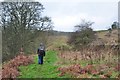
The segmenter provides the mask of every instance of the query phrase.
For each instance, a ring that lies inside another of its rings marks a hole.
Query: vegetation
[[[91,30],[93,29],[89,27],[94,23],[92,22],[87,22],[83,20],[81,24],[79,25],[77,25],[75,26],[76,30],[72,35],[69,40],[68,42],[70,45],[74,45],[74,49],[78,49],[78,50],[82,47],[87,45],[95,39],[95,34],[93,30]]]
[[[0,18],[1,18],[1,22],[2,34],[2,42],[2,50],[1,50],[3,55],[2,60],[4,62],[2,66],[2,78],[120,78],[120,62],[118,61],[120,57],[119,52],[120,48],[119,44],[120,40],[120,31],[118,22],[114,22],[108,30],[94,31],[91,27],[93,24],[93,22],[83,20],[80,24],[74,26],[75,30],[74,32],[63,32],[51,30],[53,29],[53,24],[51,18],[46,16],[42,16],[42,11],[43,13],[44,8],[42,4],[37,2],[2,2],[0,6],[2,12]],[[40,41],[44,43],[46,47],[46,55],[44,58],[44,64],[42,65],[38,64],[38,56],[36,52],[38,47],[39,47]]]
[[[20,48],[23,48],[25,52],[29,51],[29,52],[33,53],[32,52],[35,47],[34,43],[36,38],[41,34],[41,36],[43,32],[50,30],[53,28],[51,19],[48,17],[42,17],[41,14],[44,9],[43,5],[41,3],[35,2],[2,2],[0,7],[1,7],[2,10],[1,17],[2,32],[4,36],[2,38],[3,43],[2,41],[3,50],[2,48],[3,57],[2,61],[9,60],[11,58],[12,58],[19,53]],[[43,38],[45,38],[44,37],[40,37]],[[31,51],[28,50],[32,49],[31,50]],[[45,36],[45,34],[43,35]]]
[[[113,22],[113,24],[111,26],[112,29],[116,29],[120,28],[120,26],[118,22]]]
[[[33,59],[32,56],[25,56],[24,54],[20,54],[20,55],[11,60],[7,63],[3,65],[2,70],[2,78],[15,78],[20,75],[19,72],[19,68],[18,70],[19,66],[23,65],[26,66],[32,63],[33,63]]]
[[[38,65],[38,58],[36,54],[34,56],[34,63],[30,64],[26,66],[20,66],[18,70],[19,70],[19,78],[117,78],[119,74],[118,70],[120,69],[120,65],[117,63],[119,63],[117,59],[118,59],[117,53],[118,49],[113,46],[106,46],[106,48],[102,48],[98,46],[92,46],[88,48],[83,49],[85,50],[75,51],[70,51],[63,49],[65,50],[59,50],[56,52],[57,48],[55,51],[48,51],[44,59],[44,64],[42,65]],[[62,44],[66,44],[66,38],[62,36],[56,37],[58,38],[55,38],[54,37],[52,45],[54,47],[48,50],[52,50],[58,46],[61,46],[61,42]],[[14,61],[18,62],[17,60]],[[56,43],[58,42],[59,44]],[[98,33],[100,34],[102,33]],[[102,35],[98,35],[100,36]],[[91,63],[92,61],[92,65]],[[103,38],[104,40],[104,37]],[[91,57],[93,58],[90,58]]]
[[[57,71],[58,66],[55,65],[57,58],[57,53],[54,51],[48,51],[46,54],[44,61],[44,64],[42,65],[38,65],[38,58],[37,54],[34,58],[34,64],[32,64],[28,66],[21,66],[20,69],[21,73],[20,71],[21,76],[20,74],[19,78],[58,78],[59,76],[58,77],[59,71]]]

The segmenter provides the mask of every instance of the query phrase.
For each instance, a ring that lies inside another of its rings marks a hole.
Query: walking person
[[[38,57],[38,64],[43,64],[43,58],[45,55],[45,47],[42,42],[41,44],[40,42],[40,46],[37,51]]]

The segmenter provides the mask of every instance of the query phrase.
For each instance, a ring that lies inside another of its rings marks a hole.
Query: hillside
[[[113,30],[110,35],[111,36],[106,35],[108,34],[108,31],[100,31],[96,32],[96,36],[97,36],[96,40],[91,43],[96,46],[92,46],[81,51],[74,51],[70,50],[72,46],[69,46],[67,43],[68,38],[69,40],[69,33],[65,32],[59,33],[58,31],[57,34],[52,36],[53,35],[49,36],[47,43],[48,42],[46,55],[44,59],[44,64],[42,65],[38,65],[37,60],[38,60],[38,56],[34,53],[32,63],[27,64],[26,66],[24,65],[19,65],[18,70],[19,71],[11,71],[10,74],[14,74],[13,76],[11,75],[11,77],[18,76],[16,77],[23,78],[118,78],[118,74],[119,76],[120,74],[118,71],[120,67],[118,60],[118,55],[116,49],[108,47],[106,46],[113,45],[117,45],[117,38],[118,33],[117,30]],[[100,46],[105,44],[105,48],[101,48]],[[4,78],[6,74],[7,75],[9,76],[9,74],[4,73]],[[14,60],[16,64],[17,60]],[[5,69],[9,69],[9,67],[8,67]],[[10,62],[10,64],[12,60],[13,61],[12,59]],[[21,63],[24,63],[24,59],[23,62]],[[13,69],[11,68],[10,68],[11,70]],[[14,64],[13,62],[12,65]],[[19,64],[18,62],[17,64]],[[9,65],[9,62],[8,63]]]
[[[2,4],[0,6],[2,16],[0,17],[1,23],[1,27],[0,36],[1,38],[0,43],[1,59],[0,70],[0,79],[4,80],[8,79],[13,80],[17,78],[20,79],[24,79],[36,78],[40,79],[47,78],[47,79],[52,78],[80,78],[104,78],[108,79],[113,78],[120,78],[120,64],[119,60],[120,56],[120,48],[119,44],[120,40],[120,31],[117,30],[118,29],[120,30],[120,26],[118,20],[115,20],[117,16],[113,16],[114,9],[107,9],[116,5],[110,4],[111,5],[103,4],[99,4],[97,5],[99,9],[95,10],[96,3],[86,3],[82,4],[75,1],[73,1],[76,4],[68,4],[72,2],[70,1],[65,1],[65,4],[63,4],[64,1],[55,3],[40,1],[36,1],[28,0],[29,2],[19,0],[10,2],[7,0],[0,3]],[[105,29],[105,26],[110,28],[107,30],[93,31],[99,29]],[[105,14],[105,6],[109,6],[106,9],[107,12]],[[104,15],[100,15],[103,13],[104,11]],[[66,32],[68,31],[74,31],[72,32]]]
[[[107,31],[97,32],[96,34],[98,38],[98,39],[102,39],[103,43],[106,45],[117,45],[118,43],[118,30],[112,30],[110,34],[109,31]]]

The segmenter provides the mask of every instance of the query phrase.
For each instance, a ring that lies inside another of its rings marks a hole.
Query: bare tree
[[[33,44],[35,38],[39,36],[41,31],[47,31],[53,28],[51,18],[47,17],[42,17],[42,13],[44,9],[43,5],[41,3],[37,2],[2,2],[0,6],[0,8],[2,12],[0,15],[1,21],[0,23],[2,28],[3,38],[2,37],[3,45],[2,43],[3,47],[3,53],[6,57],[7,54],[7,56],[11,56],[13,57],[17,52],[18,54],[19,49],[20,49],[22,45],[25,51],[28,51],[26,50],[31,43]]]

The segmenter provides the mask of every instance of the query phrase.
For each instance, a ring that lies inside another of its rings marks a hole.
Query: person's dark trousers
[[[38,54],[38,59],[39,57],[38,62],[39,64],[43,64],[43,56],[39,55]]]

